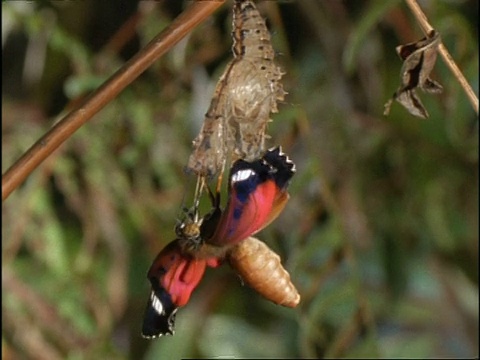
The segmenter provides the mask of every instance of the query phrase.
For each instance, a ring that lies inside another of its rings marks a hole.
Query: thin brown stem
[[[128,85],[157,60],[217,9],[223,4],[224,0],[198,1],[192,4],[146,46],[113,75],[99,88],[95,91],[80,105],[68,114],[35,143],[29,150],[6,171],[2,177],[2,202],[25,180],[32,171],[77,130],[112,100]]]
[[[450,69],[464,90],[475,111],[478,116],[479,113],[479,103],[478,98],[470,85],[459,68],[458,67],[446,48],[441,42],[438,49],[438,51],[446,64]],[[409,7],[419,23],[425,34],[428,34],[433,28],[429,23],[426,16],[418,4],[416,0],[404,0]]]

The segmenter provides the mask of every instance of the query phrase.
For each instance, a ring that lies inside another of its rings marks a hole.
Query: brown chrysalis
[[[217,85],[201,131],[193,143],[194,149],[189,159],[187,168],[200,176],[213,176],[223,171],[226,159],[231,156],[235,160],[240,158],[250,161],[260,158],[265,150],[266,126],[270,120],[270,112],[278,112],[277,102],[284,99],[285,92],[280,82],[283,72],[274,62],[274,52],[270,39],[270,35],[263,19],[251,0],[235,0],[233,10],[233,28],[232,35],[234,42],[232,49],[234,58],[227,66]]]
[[[392,98],[385,105],[384,115],[389,115],[391,105],[394,99],[401,104],[413,115],[423,118],[428,118],[429,114],[416,94],[415,89],[419,88],[428,93],[441,93],[443,89],[441,85],[429,77],[436,61],[438,48],[441,40],[438,31],[432,30],[426,37],[416,42],[396,47],[397,53],[404,62],[401,71],[401,85],[394,94]]]
[[[300,301],[300,295],[291,281],[289,273],[283,268],[279,256],[274,252],[263,242],[253,237],[249,237],[239,243],[231,249],[227,255],[230,264],[245,283],[255,290],[261,295],[274,303],[288,307],[296,307]]]

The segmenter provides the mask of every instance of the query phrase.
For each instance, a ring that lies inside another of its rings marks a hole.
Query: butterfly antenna
[[[221,172],[217,179],[217,185],[216,183],[215,193],[213,193],[210,187],[206,185],[208,193],[213,207],[218,209],[220,206],[220,198],[221,188],[223,177],[223,172],[225,165],[225,163],[223,163]]]
[[[200,200],[200,198],[205,186],[205,177],[201,176],[197,176],[197,182],[195,190],[194,199],[193,212],[194,210],[194,221],[198,221],[198,211]]]
[[[216,188],[215,191],[217,197],[219,197],[219,195],[221,191],[222,182],[223,178],[223,168],[222,171],[218,177],[217,182]]]
[[[215,192],[215,193],[211,190],[210,186],[207,186],[207,189],[211,203],[213,208],[218,209],[220,205],[220,194],[217,188]],[[217,186],[218,188],[218,185]]]

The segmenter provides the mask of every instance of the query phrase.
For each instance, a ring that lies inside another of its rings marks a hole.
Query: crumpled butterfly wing
[[[205,259],[196,259],[182,254],[181,249],[177,239],[166,246],[158,255],[151,266],[147,275],[152,287],[151,293],[145,314],[142,335],[148,338],[174,333],[174,320],[177,309],[187,303],[190,297],[192,292],[197,286],[203,276],[207,263]]]
[[[168,292],[156,284],[152,283],[152,288],[149,300],[145,312],[142,330],[142,336],[146,338],[155,338],[155,337],[169,334],[170,335],[174,334],[175,317],[178,307],[174,305]]]
[[[221,219],[217,230],[212,241],[217,244],[234,244],[259,231],[266,225],[271,216],[272,208],[278,189],[273,181],[267,181],[250,189],[238,189],[242,186],[234,186],[227,204],[227,208]],[[276,212],[277,216],[281,212]]]
[[[290,195],[285,191],[283,192],[278,193],[272,205],[272,208],[265,221],[263,225],[258,231],[259,231],[266,227],[278,217],[285,207],[287,202],[288,202]]]
[[[230,185],[228,202],[225,210],[220,220],[214,235],[208,242],[217,245],[234,244],[261,230],[273,221],[280,214],[289,198],[287,191],[288,184],[295,171],[295,166],[282,151],[280,146],[267,151],[261,159],[250,163],[239,159],[233,166],[229,178]]]

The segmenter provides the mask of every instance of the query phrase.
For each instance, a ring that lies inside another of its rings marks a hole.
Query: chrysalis
[[[235,137],[235,154],[248,161],[256,160],[264,150],[264,146],[266,126],[271,112],[278,113],[277,101],[283,101],[285,93],[280,80],[284,73],[274,62],[274,50],[271,44],[271,37],[264,20],[260,15],[253,2],[249,1],[236,1],[234,5],[233,20],[234,28],[232,33],[234,40],[233,51],[235,58],[233,67],[229,75],[229,84],[230,94],[228,107],[232,114],[228,117],[228,125]]]
[[[284,99],[285,92],[280,82],[283,72],[274,62],[274,51],[270,41],[270,35],[263,19],[251,0],[236,0],[233,9],[233,28],[232,35],[234,42],[232,49],[234,58],[228,65],[218,83],[200,133],[193,143],[194,149],[186,168],[201,176],[213,176],[223,171],[226,158],[230,156],[235,160],[239,158],[251,161],[260,158],[265,149],[266,125],[270,120],[270,112],[278,112],[277,102]]]
[[[394,94],[392,98],[385,105],[384,115],[389,115],[391,105],[394,99],[401,104],[413,115],[423,118],[428,118],[429,114],[418,97],[415,91],[417,87],[428,93],[441,93],[443,89],[441,85],[435,81],[429,78],[431,72],[436,62],[438,47],[440,43],[440,36],[437,31],[433,30],[426,37],[416,42],[398,46],[396,50],[398,54],[404,62],[401,71],[401,85]]]
[[[289,273],[283,268],[279,256],[274,252],[263,242],[253,237],[249,237],[232,248],[228,254],[229,263],[246,284],[255,290],[261,295],[274,303],[288,307],[296,307],[300,301],[300,295],[291,281]]]

